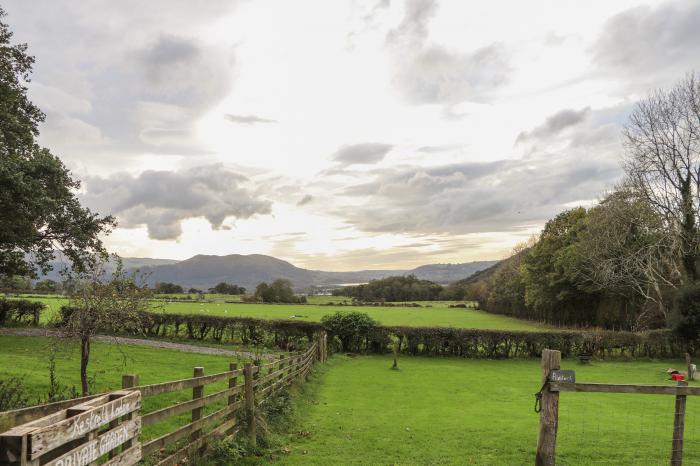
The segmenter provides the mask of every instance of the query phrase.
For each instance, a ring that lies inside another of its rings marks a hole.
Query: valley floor
[[[534,394],[540,387],[539,360],[509,360],[505,361],[402,357],[399,371],[390,370],[391,356],[364,356],[353,358],[335,355],[325,367],[318,368],[312,383],[305,386],[303,395],[298,399],[296,425],[287,438],[289,454],[280,453],[274,464],[292,465],[365,464],[456,464],[501,465],[533,464],[538,432],[539,415],[534,412]],[[670,457],[674,396],[561,393],[557,464],[667,464]],[[595,362],[586,366],[565,359],[561,368],[576,369],[577,380],[595,382],[672,384],[663,372],[670,366],[682,367],[682,361]],[[685,437],[685,464],[699,464],[700,416],[700,397],[689,397]]]
[[[323,316],[337,312],[365,312],[384,326],[437,327],[447,327],[477,329],[536,331],[547,329],[552,327],[535,322],[494,314],[472,309],[454,308],[448,307],[455,302],[438,301],[432,302],[420,302],[422,307],[404,307],[319,305],[331,301],[336,303],[344,299],[333,297],[311,297],[312,304],[254,304],[235,302],[239,297],[216,295],[203,302],[198,301],[184,302],[162,300],[154,301],[152,305],[154,312],[208,315],[230,317],[249,317],[274,320],[297,320],[319,322]],[[17,297],[42,302],[48,307],[42,314],[42,323],[47,323],[57,317],[60,307],[67,304],[68,300],[62,296],[21,295]]]

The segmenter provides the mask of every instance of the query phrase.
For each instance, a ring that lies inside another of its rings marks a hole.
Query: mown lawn
[[[533,412],[534,394],[540,387],[539,360],[508,360],[502,361],[425,358],[402,358],[399,371],[390,370],[391,358],[387,356],[369,356],[353,358],[334,356],[325,368],[319,369],[297,403],[297,423],[287,439],[290,454],[280,454],[275,464],[294,465],[361,464],[455,464],[506,465],[533,464],[538,432],[538,415]],[[562,393],[560,403],[559,440],[557,446],[558,464],[668,464],[670,457],[674,396]],[[562,368],[575,368],[578,381],[622,383],[650,383],[669,384],[663,371],[670,366],[682,367],[682,361],[595,362],[588,366],[565,360]],[[700,453],[696,448],[700,439],[700,397],[690,397],[686,419],[685,464],[700,463]]]
[[[192,377],[195,365],[205,367],[205,375],[228,371],[230,362],[238,362],[229,356],[218,356],[126,345],[117,345],[94,342],[92,346],[89,374],[95,378],[94,393],[121,389],[121,374],[139,374],[140,384],[150,384]],[[32,405],[45,398],[49,385],[49,353],[57,341],[49,338],[0,336],[0,380],[6,380],[11,377],[21,377]],[[62,386],[80,388],[79,366],[80,352],[77,346],[61,341],[56,348],[56,373]],[[144,399],[143,412],[148,412],[192,398],[192,389]],[[190,421],[187,413],[145,428],[143,438],[154,438]],[[225,389],[228,385],[225,381],[205,386],[205,395]],[[223,402],[207,408],[207,413],[223,407]]]
[[[336,312],[350,312],[355,311],[367,313],[381,324],[387,326],[442,327],[535,331],[550,328],[546,325],[470,309],[449,308],[450,302],[422,302],[423,307],[418,308],[408,307],[340,306],[317,305],[255,304],[228,302],[224,299],[215,298],[210,302],[197,302],[153,301],[153,307],[156,312],[217,315],[235,317],[240,316],[264,319],[287,319],[319,322],[324,315]],[[41,297],[32,297],[26,299],[44,302],[48,307],[42,316],[42,321],[46,322],[57,313],[61,306],[67,303],[66,298],[49,296]]]

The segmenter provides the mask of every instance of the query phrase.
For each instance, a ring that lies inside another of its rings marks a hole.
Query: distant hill
[[[480,271],[489,268],[499,261],[476,261],[467,263],[455,264],[433,264],[420,266],[406,273],[414,275],[418,278],[432,281],[437,283],[446,284],[458,280],[467,278]]]
[[[245,287],[250,290],[263,281],[269,282],[278,278],[289,279],[297,289],[308,287],[314,284],[311,271],[296,267],[290,263],[270,256],[256,254],[250,255],[243,255],[235,254],[226,256],[204,255],[198,255],[186,260],[172,264],[141,268],[140,271],[147,275],[147,281],[152,284],[156,282],[171,282],[181,285],[186,288],[193,287],[203,289],[207,289],[221,282],[236,284]]]
[[[344,272],[331,272],[305,269],[297,267],[287,261],[264,255],[235,255],[224,256],[199,255],[177,263],[140,268],[149,276],[148,282],[172,282],[183,286],[206,289],[220,282],[234,283],[252,289],[260,282],[283,278],[290,280],[296,290],[314,287],[328,287],[346,284],[363,283],[376,279],[399,275],[415,275],[419,278],[442,283],[447,283],[467,277],[478,271],[493,265],[496,261],[483,261],[460,264],[441,264],[427,265],[409,270],[368,270]]]
[[[297,291],[314,287],[333,287],[345,284],[365,283],[371,280],[400,275],[414,275],[418,278],[445,284],[467,277],[496,263],[496,261],[482,261],[459,264],[434,264],[421,266],[410,270],[367,270],[344,272],[331,272],[305,269],[297,267],[286,261],[269,256],[257,254],[247,255],[234,254],[225,256],[207,255],[198,255],[182,261],[164,259],[130,258],[123,258],[125,268],[142,272],[151,286],[157,282],[170,282],[189,288],[207,289],[221,282],[237,284],[251,290],[260,282],[283,278],[290,280]],[[54,270],[47,277],[56,279],[57,274]]]

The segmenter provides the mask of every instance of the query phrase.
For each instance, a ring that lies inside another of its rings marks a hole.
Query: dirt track
[[[260,357],[268,359],[275,356],[269,353],[257,354],[245,351],[239,351],[207,346],[192,345],[159,340],[154,340],[104,335],[99,335],[94,337],[94,341],[140,346],[175,350],[184,352],[217,355],[223,355],[250,358]],[[42,337],[60,337],[60,333],[56,331],[42,328],[0,328],[0,335],[13,336]]]

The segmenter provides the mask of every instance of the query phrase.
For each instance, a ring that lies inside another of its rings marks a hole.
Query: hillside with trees
[[[698,223],[700,211],[700,83],[696,75],[689,75],[670,91],[655,93],[635,106],[624,131],[625,150],[624,161],[625,179],[595,206],[589,209],[578,207],[561,213],[547,222],[538,239],[517,248],[509,259],[448,288],[452,295],[477,300],[486,311],[564,325],[596,326],[638,330],[668,326],[680,328],[687,333],[689,323],[698,322],[699,312],[691,297],[698,295],[700,272],[700,229]]]

